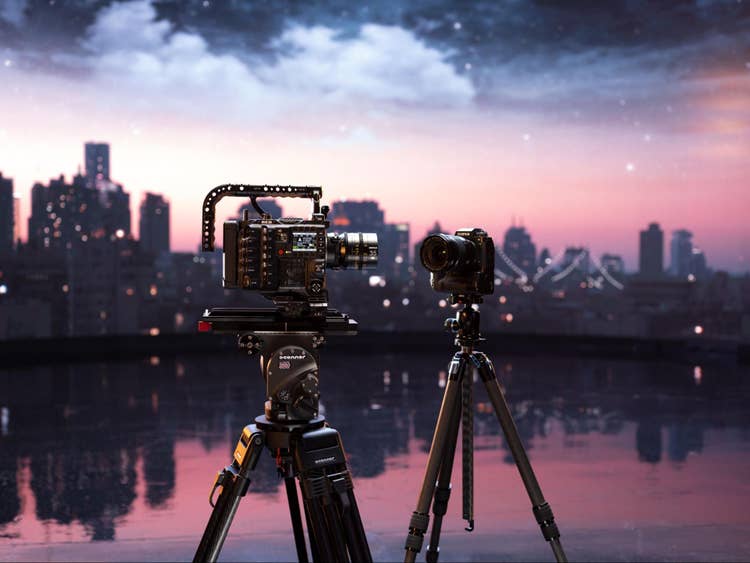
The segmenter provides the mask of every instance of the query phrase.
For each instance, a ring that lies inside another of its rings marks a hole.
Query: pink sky
[[[637,268],[638,230],[657,220],[668,234],[674,229],[688,228],[713,267],[747,271],[750,254],[749,134],[743,104],[749,89],[750,76],[707,77],[710,88],[695,88],[698,94],[649,123],[635,121],[623,126],[621,114],[605,120],[571,118],[564,122],[536,114],[491,110],[474,103],[471,107],[432,109],[406,105],[326,103],[309,110],[298,104],[236,120],[231,112],[215,115],[208,109],[150,105],[150,98],[129,98],[118,107],[116,97],[100,96],[91,84],[80,86],[65,78],[31,75],[5,68],[15,87],[0,91],[0,172],[15,179],[15,189],[22,198],[22,233],[28,213],[31,184],[65,173],[69,177],[82,162],[83,142],[93,140],[110,142],[112,175],[130,192],[134,232],[137,236],[138,206],[144,191],[164,193],[171,201],[173,249],[196,250],[199,238],[200,205],[209,188],[225,182],[323,185],[325,200],[374,198],[380,202],[389,221],[409,221],[415,243],[438,218],[446,231],[469,225],[483,226],[499,241],[514,217],[530,229],[537,248],[548,247],[553,254],[567,245],[587,245],[596,253],[622,253],[629,271]],[[223,211],[234,211],[238,201],[223,203]]]

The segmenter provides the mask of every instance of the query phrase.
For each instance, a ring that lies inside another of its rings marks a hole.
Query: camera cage
[[[213,251],[215,247],[215,209],[218,202],[225,197],[245,197],[249,198],[253,207],[261,216],[266,215],[260,207],[257,202],[258,197],[274,197],[307,198],[313,201],[313,216],[321,213],[320,201],[322,196],[322,186],[298,186],[230,184],[223,184],[212,189],[205,197],[202,208],[201,250],[205,252]]]

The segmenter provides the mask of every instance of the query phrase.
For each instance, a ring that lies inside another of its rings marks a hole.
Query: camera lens
[[[436,234],[427,237],[423,242],[420,251],[420,258],[424,267],[431,272],[442,272],[453,269],[462,270],[469,266],[475,258],[475,248],[473,242],[463,237],[441,234]]]
[[[373,233],[328,233],[327,240],[326,267],[333,269],[372,269],[377,266],[378,256],[378,244],[377,235]]]

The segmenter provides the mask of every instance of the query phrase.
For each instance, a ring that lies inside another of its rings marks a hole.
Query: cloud
[[[24,21],[24,14],[27,4],[26,0],[3,0],[0,3],[0,19],[12,24],[17,27],[21,26]]]
[[[460,76],[446,60],[446,54],[425,45],[411,32],[398,27],[365,24],[352,36],[342,36],[330,28],[321,26],[305,27],[298,25],[289,27],[270,44],[279,51],[274,59],[243,59],[230,53],[221,54],[213,52],[204,38],[197,33],[178,30],[168,21],[158,19],[154,6],[147,0],[114,3],[100,10],[81,43],[86,53],[82,61],[104,87],[121,93],[126,90],[131,103],[146,105],[156,102],[208,115],[212,111],[250,117],[264,116],[295,107],[309,110],[312,104],[339,104],[366,100],[383,104],[417,104],[440,107],[468,105],[474,95],[473,86],[467,78]]]
[[[269,79],[277,81],[286,88],[301,89],[330,98],[371,98],[375,100],[442,105],[464,105],[471,101],[475,93],[472,84],[466,77],[458,75],[452,65],[446,62],[447,55],[422,43],[412,32],[396,26],[364,24],[356,36],[349,38],[340,37],[330,28],[319,26],[309,28],[296,26],[286,30],[276,42],[277,47],[286,52],[273,67],[265,70]]]

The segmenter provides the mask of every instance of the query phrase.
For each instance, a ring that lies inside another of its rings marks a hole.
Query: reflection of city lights
[[[157,285],[151,285],[149,290],[149,294],[152,296],[156,296],[158,293],[158,288],[155,286]]]
[[[440,299],[438,303],[439,307],[443,308],[447,306],[447,301],[444,299]]]
[[[509,323],[513,322],[514,317],[513,314],[509,313],[507,313],[504,317],[505,322]]]
[[[696,385],[700,385],[702,380],[703,375],[701,366],[694,366],[693,371],[693,373],[694,381]]]
[[[123,229],[117,229],[115,233],[116,237],[119,239],[123,238],[125,235],[125,233]]]
[[[126,295],[129,296],[133,296],[135,292],[133,288],[127,288],[125,291]]]
[[[391,303],[392,302],[388,299],[384,299],[382,303],[384,308],[386,308],[390,307]]]
[[[403,256],[399,255],[395,257],[395,263],[400,264],[402,264],[404,260]]]
[[[374,287],[379,286],[381,281],[383,278],[377,275],[373,275],[369,277],[369,283],[370,287]]]
[[[63,283],[62,288],[63,293],[68,293],[69,291],[69,286],[68,284],[64,284]]]
[[[687,280],[690,282],[695,282],[696,278],[694,274],[690,274],[687,276]]]
[[[160,332],[158,327],[153,327],[149,329],[149,335],[152,336],[158,336]]]
[[[404,306],[408,306],[410,302],[409,298],[406,297],[402,299],[402,303]]]
[[[500,304],[504,304],[507,303],[507,297],[503,295],[499,297],[499,302]]]
[[[696,325],[694,328],[694,333],[697,335],[703,334],[704,330],[704,328],[700,325]]]
[[[8,290],[7,285],[3,284],[1,284],[0,287],[0,294],[7,294]]]

